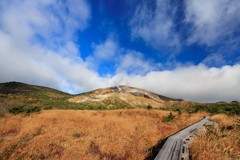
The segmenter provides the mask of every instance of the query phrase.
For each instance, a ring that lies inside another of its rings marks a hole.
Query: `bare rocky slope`
[[[117,100],[120,101],[127,103],[131,106],[137,107],[142,106],[150,106],[154,108],[158,108],[166,106],[166,102],[177,101],[183,101],[180,99],[174,99],[160,95],[147,91],[143,89],[127,86],[122,85],[122,86],[111,87],[102,89],[98,89],[90,92],[74,96],[74,97],[69,99],[69,102],[82,103],[86,103],[97,102],[102,103],[100,102],[112,101],[112,102]],[[109,104],[109,107],[113,104],[109,103]]]

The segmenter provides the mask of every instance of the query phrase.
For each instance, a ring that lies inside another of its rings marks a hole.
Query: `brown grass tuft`
[[[226,115],[220,114],[212,116],[212,120],[218,123],[219,124],[218,128],[208,127],[207,128],[207,134],[201,137],[199,137],[195,140],[193,142],[191,145],[190,152],[192,159],[197,160],[207,159],[216,160],[239,160],[240,158],[240,116],[230,117]]]

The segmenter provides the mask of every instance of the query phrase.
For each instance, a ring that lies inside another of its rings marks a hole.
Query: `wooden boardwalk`
[[[210,117],[208,116],[202,120],[196,123],[177,133],[170,137],[169,137],[156,157],[155,160],[188,160],[189,158],[189,151],[188,147],[192,140],[195,138],[197,131],[203,129],[201,126],[206,125],[214,125],[215,123],[210,121]]]

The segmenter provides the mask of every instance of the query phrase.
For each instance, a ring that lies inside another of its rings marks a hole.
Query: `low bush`
[[[236,103],[228,103],[223,102],[219,103],[206,103],[200,104],[200,103],[195,105],[195,106],[191,107],[193,108],[193,112],[192,110],[191,113],[196,113],[200,111],[204,111],[208,112],[212,115],[213,115],[217,114],[222,113],[232,116],[236,115],[240,115],[240,104],[235,102]]]
[[[168,122],[173,121],[175,117],[172,113],[171,111],[167,117],[163,117],[162,122]]]
[[[46,106],[48,107],[44,107],[44,110],[49,110],[53,108],[50,106]]]
[[[8,111],[13,114],[16,114],[21,113],[25,111],[24,108],[24,106],[20,106],[18,107],[14,107],[9,109]]]
[[[176,110],[178,113],[178,115],[181,115],[182,113],[181,109],[177,108]]]
[[[38,112],[42,109],[41,108],[37,106],[34,106],[26,108],[25,113],[26,111],[26,115],[27,113],[29,116],[29,114],[34,112]]]
[[[147,107],[147,109],[153,109],[153,107],[149,104]]]
[[[22,106],[18,106],[20,107],[15,107],[11,108],[7,111],[9,111],[9,113],[13,114],[26,113],[28,115],[31,113],[35,112],[39,112],[41,109],[41,107],[35,106],[26,107]]]

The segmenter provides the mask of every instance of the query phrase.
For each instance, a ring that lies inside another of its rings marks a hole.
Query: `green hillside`
[[[8,82],[6,83],[1,83],[0,86],[0,113],[1,115],[5,113],[10,109],[14,107],[20,107],[24,108],[33,107],[40,107],[41,109],[62,108],[69,103],[67,99],[74,96],[57,90],[45,87],[30,85],[22,83],[16,82]]]

